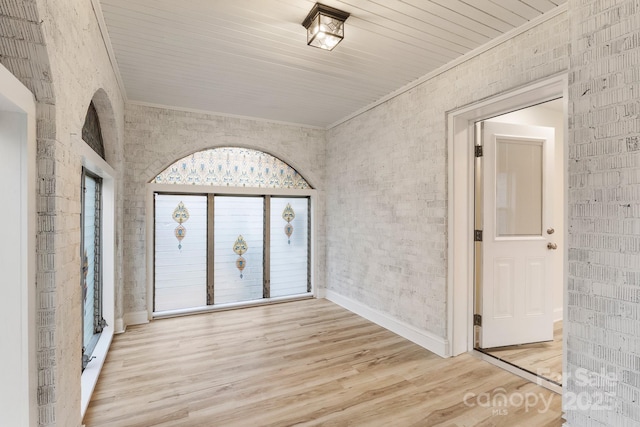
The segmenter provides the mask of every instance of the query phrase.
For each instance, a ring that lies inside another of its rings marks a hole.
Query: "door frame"
[[[568,123],[567,119],[568,103],[568,75],[563,73],[452,111],[447,113],[448,191],[448,244],[447,311],[449,355],[454,356],[467,352],[473,351],[474,244],[473,240],[474,220],[474,157],[473,153],[474,137],[474,123],[478,121],[561,97],[563,102],[565,136],[564,140],[563,165],[567,164]],[[566,274],[567,250],[563,248],[562,276],[563,280],[565,313],[567,301]],[[563,184],[565,217],[567,213],[567,173]],[[563,367],[566,362],[566,352],[563,351]],[[564,227],[565,243],[567,240],[567,227]]]
[[[0,407],[5,412],[3,420],[15,425],[36,426],[38,421],[38,404],[37,400],[38,384],[36,315],[36,253],[37,211],[36,207],[37,181],[36,101],[32,93],[7,69],[0,64],[0,114],[5,115],[17,124],[14,128],[2,129],[4,141],[0,142],[8,144],[13,150],[14,154],[7,160],[17,172],[10,179],[9,184],[18,190],[18,200],[13,201],[18,205],[19,214],[17,218],[9,212],[8,219],[17,230],[20,240],[13,242],[14,248],[11,255],[3,264],[12,266],[5,274],[13,282],[0,289],[0,308],[5,316],[14,322],[8,330],[8,335],[4,337],[3,344],[12,349],[11,357],[0,371],[4,380],[0,387],[0,395],[3,401]]]

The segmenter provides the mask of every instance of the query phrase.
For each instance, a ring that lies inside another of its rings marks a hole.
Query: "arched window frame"
[[[251,301],[246,303],[232,304],[236,306],[262,304],[276,302],[289,299],[296,299],[314,296],[320,296],[314,282],[317,275],[316,263],[317,191],[310,186],[305,180],[304,188],[284,188],[218,185],[187,184],[158,182],[157,176],[151,182],[147,184],[146,201],[147,212],[154,213],[147,216],[146,228],[147,266],[147,307],[150,318],[165,317],[163,313],[154,313],[154,260],[155,256],[154,233],[154,219],[155,215],[154,204],[155,194],[181,194],[206,195],[212,198],[216,196],[262,196],[266,198],[273,197],[304,197],[309,199],[309,251],[308,255],[309,271],[309,292],[289,297],[269,298],[258,301]],[[228,309],[225,304],[219,305],[210,305],[205,308],[199,308],[194,311],[211,311],[219,309]],[[296,171],[292,167],[267,153],[259,152],[280,162],[291,170]],[[173,311],[165,315],[178,315],[195,310]],[[196,154],[195,153],[173,163],[165,171]],[[222,147],[226,149],[235,147]],[[303,179],[301,175],[296,172]]]
[[[81,134],[72,134],[73,151],[79,156],[82,166],[82,173],[88,173],[101,181],[101,239],[100,243],[101,263],[101,308],[100,317],[102,329],[87,363],[87,355],[82,351],[83,360],[78,362],[84,366],[81,377],[81,415],[85,414],[93,391],[106,357],[111,341],[116,330],[115,325],[115,227],[116,171],[106,162],[102,134],[101,132],[99,140],[102,149],[96,149],[95,144],[91,145],[84,140]],[[84,328],[84,315],[80,320]],[[91,110],[93,101],[88,109],[88,115]],[[82,259],[82,250],[78,259]],[[83,134],[87,128],[83,126]],[[93,111],[97,114],[94,106]]]
[[[159,184],[178,184],[224,186],[229,187],[278,188],[303,190],[312,188],[301,174],[295,169],[285,162],[276,157],[261,151],[237,147],[220,147],[198,151],[174,162],[157,175],[152,182]]]

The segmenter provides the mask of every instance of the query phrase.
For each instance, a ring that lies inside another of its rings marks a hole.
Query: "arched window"
[[[152,310],[155,317],[187,311],[201,310],[253,302],[310,295],[312,290],[311,229],[311,198],[314,193],[307,181],[291,166],[266,153],[244,148],[224,147],[201,151],[182,158],[165,169],[151,183],[150,188],[153,193],[153,276],[154,289]]]
[[[92,101],[88,109],[82,131],[82,139],[103,159],[105,159],[105,153],[101,129],[98,114]]]
[[[83,338],[82,347],[82,366],[84,370],[91,359],[94,350],[106,325],[103,315],[103,181],[101,176],[83,167],[81,179],[81,253],[81,285],[83,298],[82,323]],[[101,158],[105,159],[103,140],[98,115],[92,101],[88,109],[82,131],[82,138]]]
[[[111,102],[103,89],[98,89],[94,94],[86,114],[83,127],[72,136],[74,148],[83,166],[81,174],[78,178],[81,199],[79,263],[80,281],[82,299],[78,319],[82,328],[82,360],[81,393],[81,413],[85,413],[106,356],[115,328],[115,276],[116,204],[117,173],[106,160],[117,145],[117,135],[115,117]]]
[[[311,189],[307,182],[294,168],[277,158],[261,151],[243,148],[231,147],[223,147],[196,152],[177,161],[156,176],[153,183],[170,184],[183,184],[267,188],[300,189]]]

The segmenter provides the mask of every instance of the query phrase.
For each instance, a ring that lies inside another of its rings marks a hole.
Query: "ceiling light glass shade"
[[[307,29],[307,44],[316,47],[327,50],[332,50],[344,37],[344,22],[349,15],[348,13],[317,3],[303,22],[303,26]]]

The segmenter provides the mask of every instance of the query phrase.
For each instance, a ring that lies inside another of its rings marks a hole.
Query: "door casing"
[[[5,319],[11,319],[12,323],[3,336],[3,345],[12,350],[5,359],[0,374],[3,381],[0,387],[0,410],[3,414],[3,420],[9,425],[36,426],[38,421],[38,372],[36,356],[36,254],[37,178],[36,104],[33,94],[6,68],[0,64],[0,133],[2,137],[3,157],[0,161],[4,173],[0,173],[4,185],[0,192],[12,201],[13,206],[0,214],[4,224],[11,228],[15,238],[7,244],[0,263],[3,269],[3,282],[0,291],[0,308]]]
[[[474,243],[472,238],[474,227],[474,169],[473,165],[474,123],[498,115],[561,97],[564,103],[565,135],[568,135],[566,117],[568,93],[568,78],[566,72],[558,75],[462,108],[447,113],[448,137],[448,195],[448,329],[449,355],[453,356],[473,350],[474,343],[473,330]],[[563,249],[563,266],[567,261],[567,250]],[[563,187],[566,202],[567,181],[565,176]],[[564,285],[564,305],[567,300],[567,289]],[[566,283],[566,271],[562,271],[563,283]],[[566,353],[563,353],[563,366],[566,366]],[[566,165],[566,153],[562,163]]]

